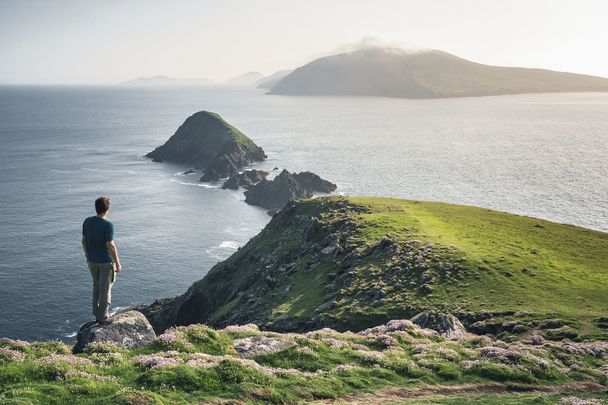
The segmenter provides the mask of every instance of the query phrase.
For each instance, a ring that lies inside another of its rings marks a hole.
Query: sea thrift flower
[[[179,360],[173,358],[156,355],[141,355],[136,357],[134,361],[137,363],[140,363],[143,369],[148,369],[175,366],[181,363]]]
[[[31,346],[29,342],[23,340],[6,338],[0,338],[0,347],[5,347],[10,348],[15,350],[19,350],[23,351],[28,349]]]
[[[354,366],[345,364],[346,365],[340,365],[336,366],[335,371],[340,372],[345,371],[349,371],[354,369],[355,368]]]
[[[241,325],[232,325],[228,326],[222,330],[221,329],[222,332],[235,333],[255,333],[259,332],[259,329],[257,325],[253,324],[249,323],[251,324]]]
[[[412,330],[418,328],[409,320],[392,320],[388,322],[386,326],[388,331],[403,331]]]
[[[343,341],[333,338],[322,338],[321,341],[327,344],[333,349],[338,349],[342,348],[346,346],[349,346],[347,342]]]
[[[81,366],[88,366],[93,367],[94,363],[89,360],[90,359],[75,356],[70,354],[69,355],[59,354],[54,354],[47,356],[40,359],[41,363],[50,364],[64,363],[76,366],[80,365]]]
[[[381,334],[374,339],[379,343],[383,344],[388,347],[398,345],[398,341],[393,337],[389,335],[385,334]]]
[[[66,379],[73,377],[80,377],[95,381],[116,381],[116,377],[114,376],[107,376],[91,374],[84,371],[82,371],[70,370],[64,374],[63,378]]]
[[[10,361],[22,361],[25,356],[21,351],[0,347],[0,361],[1,363],[2,359],[6,359]]]

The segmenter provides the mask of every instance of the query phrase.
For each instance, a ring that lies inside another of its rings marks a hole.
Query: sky
[[[606,44],[608,37],[608,0],[457,0],[308,0],[304,1],[286,0],[100,0],[0,0],[0,84],[116,84],[136,77],[160,75],[182,78],[210,78],[219,82],[251,70],[269,75],[278,70],[298,67],[318,57],[356,48],[359,43],[403,44],[409,48],[438,49],[481,63],[506,66],[536,67],[604,76],[608,77],[608,55]]]

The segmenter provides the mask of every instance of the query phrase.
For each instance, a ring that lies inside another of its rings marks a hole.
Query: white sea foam
[[[220,184],[195,183],[187,182],[180,181],[176,179],[171,179],[171,181],[176,182],[183,185],[201,187],[211,189],[216,189],[220,188]]]
[[[237,250],[240,246],[240,244],[238,242],[234,241],[223,241],[220,245],[219,247],[222,248],[233,250]]]

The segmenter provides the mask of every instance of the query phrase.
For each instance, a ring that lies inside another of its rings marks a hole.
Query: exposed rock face
[[[266,156],[263,150],[244,134],[221,118],[218,114],[205,111],[200,111],[189,117],[166,143],[146,155],[157,162],[168,161],[191,164],[206,172],[200,181],[216,181],[224,177],[228,177],[254,162],[264,160]]]
[[[267,180],[263,180],[258,183],[245,192],[246,202],[252,205],[256,205],[270,210],[283,208],[290,200],[294,199],[311,198],[315,192],[324,193],[329,193],[335,191],[336,185],[326,180],[311,172],[291,173],[286,170],[284,170],[271,181]]]
[[[260,170],[252,169],[254,170],[246,170],[241,173],[232,174],[229,179],[223,184],[222,189],[231,189],[236,190],[240,187],[248,188],[253,185],[263,180],[268,176],[269,172]]]
[[[143,347],[151,343],[157,337],[150,323],[142,313],[134,310],[130,310],[118,314],[114,316],[114,322],[109,325],[102,326],[93,321],[83,325],[77,335],[77,343],[73,349],[74,353],[78,353],[83,351],[87,344],[95,342],[109,342],[117,344],[125,348],[134,348]]]
[[[424,311],[411,319],[411,322],[423,328],[435,330],[449,339],[454,339],[467,334],[466,330],[460,321],[454,315],[433,311]]]
[[[296,343],[290,339],[274,338],[263,336],[253,336],[234,341],[234,346],[239,356],[244,358],[267,354],[275,353],[286,350],[296,345]]]

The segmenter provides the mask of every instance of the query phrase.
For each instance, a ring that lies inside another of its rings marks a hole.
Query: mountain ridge
[[[397,49],[368,48],[360,50],[316,59],[296,69],[285,77],[272,88],[269,94],[296,95],[345,95],[376,96],[402,98],[430,98],[461,97],[549,92],[608,91],[608,78],[572,73],[554,71],[545,69],[495,66],[476,63],[442,51],[430,50],[411,52],[401,51]]]

